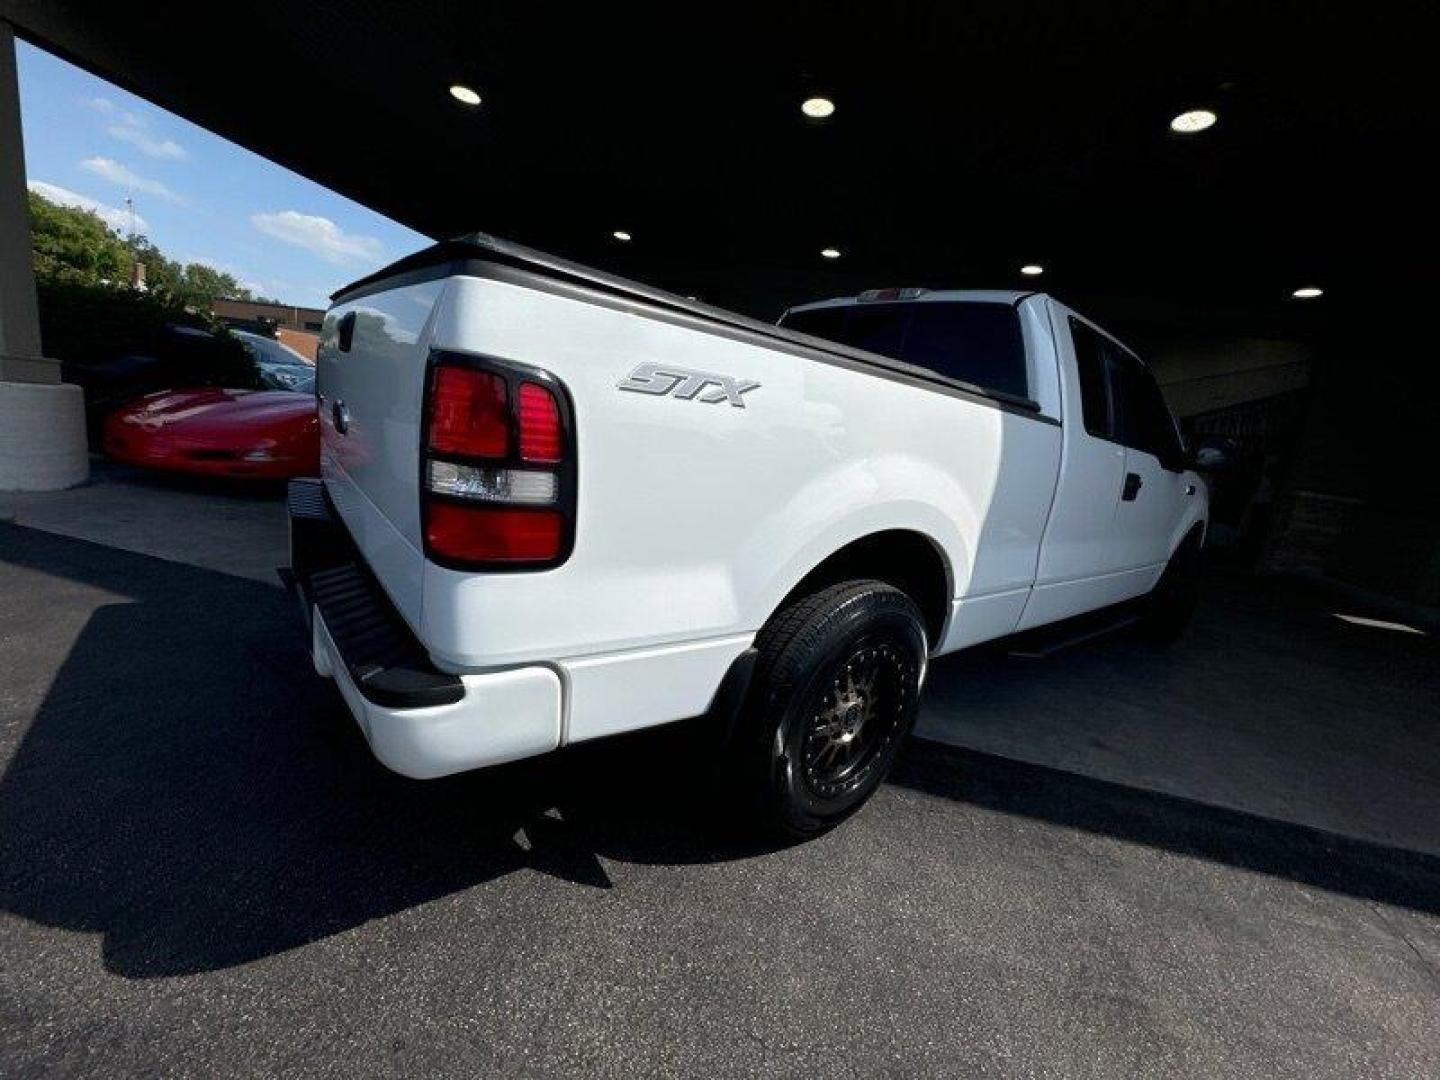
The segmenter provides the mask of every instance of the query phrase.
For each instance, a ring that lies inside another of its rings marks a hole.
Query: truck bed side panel
[[[1060,427],[979,403],[622,310],[501,281],[453,277],[432,331],[434,345],[544,367],[565,382],[575,402],[579,498],[575,552],[562,567],[537,573],[476,575],[425,564],[422,638],[440,664],[469,669],[537,659],[557,660],[753,634],[788,590],[819,561],[852,540],[886,529],[913,529],[933,538],[949,563],[954,597],[975,598],[1029,588],[1046,515],[1059,457]],[[743,396],[744,407],[618,390],[621,381],[642,363],[668,364],[761,384]]]

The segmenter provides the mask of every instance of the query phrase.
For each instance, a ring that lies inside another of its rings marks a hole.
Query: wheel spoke
[[[867,644],[851,655],[839,669],[815,711],[811,714],[802,740],[802,771],[808,783],[819,794],[828,798],[849,786],[861,782],[874,760],[889,742],[906,706],[906,684],[913,676],[913,668],[899,649],[887,643]]]
[[[879,673],[879,667],[876,665],[871,667],[865,679],[860,688],[860,694],[869,702],[873,697],[875,690],[875,686]]]

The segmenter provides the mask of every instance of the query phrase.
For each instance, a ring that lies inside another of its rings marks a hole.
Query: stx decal
[[[684,400],[698,399],[701,403],[714,404],[727,400],[732,407],[745,408],[742,395],[759,387],[760,383],[665,364],[645,363],[638,366],[623,380],[617,384],[619,390],[662,396],[667,395]]]

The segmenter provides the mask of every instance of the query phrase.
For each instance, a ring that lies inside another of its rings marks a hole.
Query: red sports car
[[[319,435],[315,395],[287,390],[246,390],[199,388],[152,393],[114,411],[103,423],[102,447],[110,457],[136,465],[201,475],[259,479],[282,479],[319,473]]]

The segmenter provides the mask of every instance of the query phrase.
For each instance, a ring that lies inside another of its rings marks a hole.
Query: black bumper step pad
[[[368,701],[391,708],[416,708],[454,703],[464,697],[464,688],[460,677],[436,670],[417,639],[365,565],[345,528],[335,515],[319,481],[292,481],[286,497],[290,514],[293,582],[305,601],[318,609],[354,684]]]

